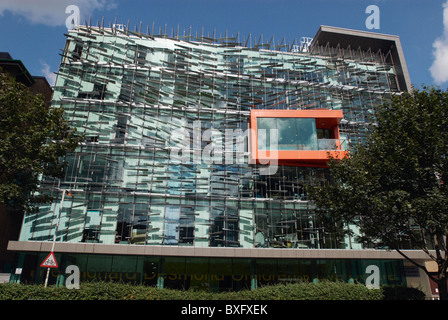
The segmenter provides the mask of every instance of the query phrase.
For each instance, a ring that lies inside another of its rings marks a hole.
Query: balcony
[[[318,150],[325,151],[323,150],[334,151],[340,150],[345,151],[347,150],[347,141],[344,139],[318,139]]]
[[[339,123],[343,116],[342,111],[338,110],[334,110],[318,109],[319,110],[252,110],[251,115],[251,127],[252,131],[251,142],[251,157],[252,163],[258,163],[265,164],[274,161],[281,165],[308,166],[326,166],[330,158],[342,158],[348,156],[345,139],[340,140],[339,127]]]

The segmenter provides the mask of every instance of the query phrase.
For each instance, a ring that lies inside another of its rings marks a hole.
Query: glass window
[[[253,266],[253,261],[249,259],[233,259],[233,268],[232,275],[233,285],[233,289],[236,290],[251,289],[251,282],[254,270],[252,270]]]
[[[183,289],[188,290],[190,286],[189,281],[190,277],[186,275],[186,271],[185,258],[181,257],[168,257],[164,258],[163,267],[163,283],[164,288],[167,288],[183,290]]]
[[[99,280],[109,280],[109,274],[111,271],[112,262],[113,260],[111,255],[89,255],[87,262],[86,271],[86,281]]]
[[[185,273],[190,279],[190,288],[194,290],[202,290],[200,289],[208,290],[209,286],[209,258],[195,258],[187,257],[186,262],[185,268],[186,267]],[[213,270],[216,271],[218,270]]]
[[[313,269],[312,262],[311,260],[299,259],[298,262],[298,274],[300,278],[301,281],[306,282],[311,282],[313,278]]]
[[[165,209],[165,224],[164,239],[163,244],[170,245],[177,245],[179,240],[179,224],[180,206],[167,206]]]
[[[270,140],[270,130],[273,129],[277,129],[277,124],[275,120],[275,118],[258,118],[257,121],[257,132],[258,150],[269,150],[269,146],[271,145]]]
[[[211,258],[209,264],[210,264],[209,285],[210,290],[215,292],[218,291],[228,291],[232,290],[232,259],[220,258],[215,259]]]
[[[256,268],[258,284],[262,286],[265,285],[272,285],[278,282],[278,278],[277,261],[276,259],[261,259],[256,261]]]
[[[181,209],[179,224],[179,244],[188,245],[193,245],[194,235],[194,228],[195,226],[193,205],[189,206],[182,206]]]
[[[159,258],[155,257],[139,257],[138,263],[141,267],[142,277],[142,283],[145,285],[157,286],[157,283],[159,275]]]
[[[298,143],[299,141],[297,123],[296,118],[280,118],[276,119],[278,131],[278,150],[298,150]]]
[[[298,136],[299,150],[318,150],[317,139],[316,127],[316,123],[314,118],[296,118]]]
[[[77,43],[76,44],[74,50],[72,51],[72,55],[75,61],[76,60],[80,60],[82,55],[83,48],[83,44]]]
[[[325,129],[319,128],[317,130],[317,138],[320,139],[331,139],[331,131],[329,129]]]
[[[320,260],[316,260],[316,266],[315,264],[316,272],[316,278],[321,281],[321,280],[326,281],[324,280],[337,281],[345,281],[346,276],[343,271],[343,265],[340,260],[322,260],[318,259]]]
[[[298,260],[296,259],[279,259],[278,262],[278,280],[281,282],[295,282],[300,281],[302,280],[300,274],[299,275]]]
[[[316,123],[314,118],[257,118],[257,138],[258,150],[274,150],[275,142],[273,139],[273,134],[272,130],[278,129],[278,150],[318,150],[317,136]]]
[[[112,256],[112,262],[111,271],[109,276],[111,280],[122,282],[131,283],[140,283],[141,280],[140,273],[137,272],[137,266],[138,256]]]

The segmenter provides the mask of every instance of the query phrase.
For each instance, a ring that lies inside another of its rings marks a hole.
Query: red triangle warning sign
[[[51,268],[58,268],[58,265],[55,257],[53,252],[51,252],[41,264],[40,267]]]

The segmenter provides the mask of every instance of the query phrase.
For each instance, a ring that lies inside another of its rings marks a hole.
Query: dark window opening
[[[118,116],[116,121],[115,130],[115,135],[114,142],[118,144],[123,144],[125,141],[127,129],[128,124],[129,116]]]
[[[78,98],[80,98],[104,100],[106,92],[106,84],[94,84],[94,87],[92,92],[86,92],[80,91],[78,94]]]
[[[72,55],[75,60],[79,60],[81,58],[83,49],[83,45],[81,44],[77,44],[76,43],[75,48],[72,53]]]
[[[91,143],[96,142],[100,141],[99,140],[99,137],[97,136],[90,136],[86,138],[87,143],[88,142],[93,142]]]
[[[104,84],[94,84],[94,90],[93,88],[92,98],[102,100],[104,100],[105,96],[106,89],[106,85]]]
[[[331,130],[327,129],[323,129],[317,128],[317,139],[332,139],[332,137]]]

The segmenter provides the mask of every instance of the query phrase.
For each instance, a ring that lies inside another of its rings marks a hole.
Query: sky
[[[252,42],[262,38],[265,42],[273,38],[276,43],[284,38],[287,44],[304,37],[314,37],[320,25],[324,25],[387,34],[398,35],[402,45],[412,84],[417,87],[425,85],[434,85],[444,90],[448,89],[448,0],[0,0],[0,52],[9,52],[14,59],[21,60],[33,76],[45,76],[52,85],[58,69],[67,31],[67,21],[74,12],[69,9],[74,7],[79,8],[80,23],[90,22],[94,25],[103,23],[108,26],[115,22],[129,26],[133,30],[142,24],[142,31],[166,29],[169,34],[178,30],[182,34],[191,29],[191,33],[239,36],[240,41],[245,41],[249,36]],[[372,5],[376,6],[376,11],[365,10]],[[373,30],[371,22],[375,22]]]

